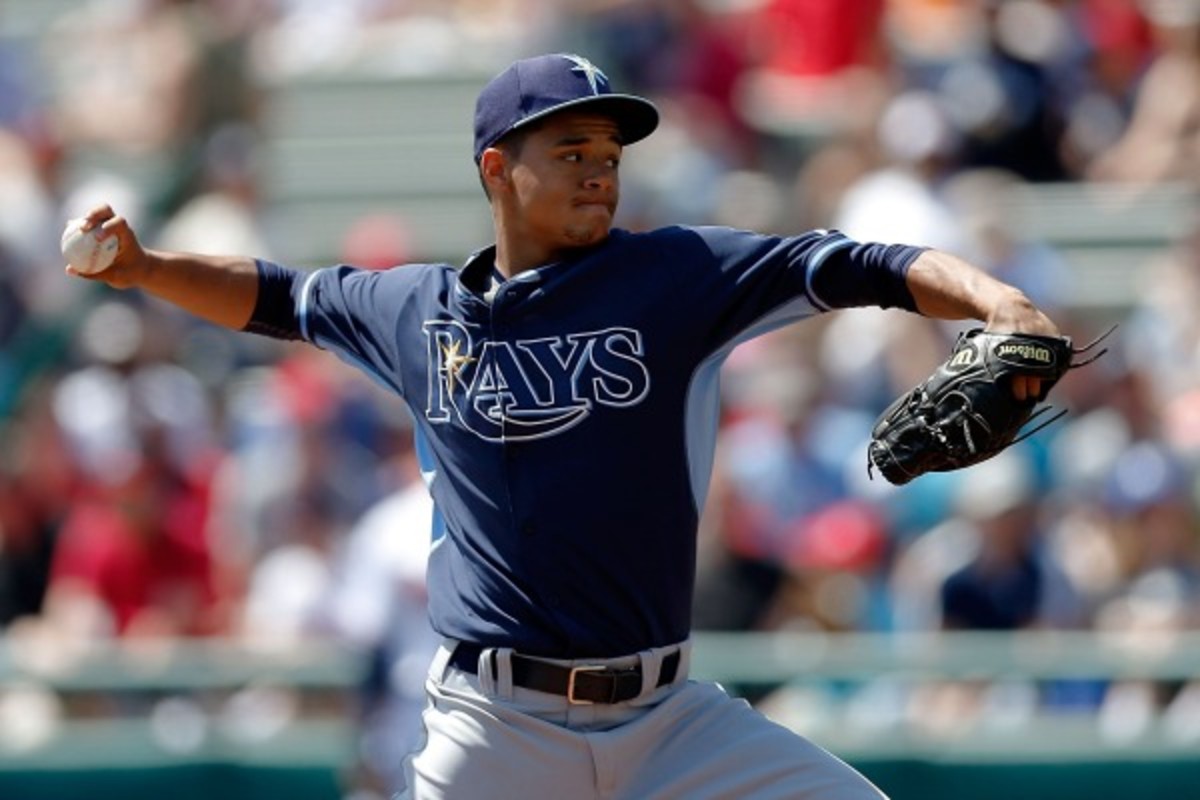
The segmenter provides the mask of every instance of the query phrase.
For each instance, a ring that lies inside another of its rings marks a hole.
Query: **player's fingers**
[[[134,235],[125,218],[120,215],[114,215],[103,222],[95,231],[97,241],[103,242],[111,237],[115,237],[118,249],[116,258],[120,259],[123,253],[132,252],[136,246]]]
[[[1037,377],[1031,376],[1017,375],[1012,382],[1012,387],[1013,393],[1017,400],[1023,401],[1029,399],[1038,399],[1041,395],[1041,379]]]
[[[112,235],[119,235],[122,228],[126,227],[126,221],[123,216],[117,215],[113,215],[102,221],[97,230],[97,239],[102,241]]]
[[[93,281],[98,280],[97,276],[98,273],[89,274],[80,272],[69,264],[67,264],[64,269],[65,273],[70,276]]]
[[[109,204],[102,204],[91,209],[82,217],[83,221],[80,229],[87,231],[103,224],[117,216]]]

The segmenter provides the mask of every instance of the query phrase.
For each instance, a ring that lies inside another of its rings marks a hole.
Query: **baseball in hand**
[[[111,236],[100,242],[96,237],[98,228],[87,232],[81,231],[82,219],[73,219],[68,221],[61,240],[61,251],[68,263],[80,274],[92,274],[100,272],[109,267],[117,255],[119,244],[117,236]]]

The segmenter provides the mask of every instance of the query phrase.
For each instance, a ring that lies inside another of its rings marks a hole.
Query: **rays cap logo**
[[[480,93],[476,103],[474,126],[474,160],[479,164],[483,152],[511,132],[554,113],[570,109],[584,109],[611,117],[618,124],[623,146],[644,139],[658,126],[659,112],[652,102],[636,95],[613,93],[607,76],[587,59],[573,54],[549,54],[517,61],[491,80]]]

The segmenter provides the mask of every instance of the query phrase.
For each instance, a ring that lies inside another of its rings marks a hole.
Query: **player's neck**
[[[510,223],[507,215],[493,202],[493,221],[496,240],[495,261],[494,265],[497,272],[507,279],[541,265],[544,254],[541,248],[531,246],[532,238],[525,236]]]
[[[546,259],[540,258],[516,258],[510,248],[505,247],[501,239],[497,244],[495,263],[496,270],[508,280],[516,275],[536,268],[546,263]]]
[[[497,197],[492,202],[493,226],[496,238],[495,265],[497,271],[506,279],[546,265],[570,259],[604,241],[609,233],[608,228],[593,221],[560,222],[561,228],[555,235],[547,235],[545,221],[539,226],[518,208],[510,197]]]
[[[497,227],[497,234],[495,264],[496,270],[507,279],[557,260],[562,256],[556,250],[534,241],[531,237],[513,234],[513,232],[502,227]]]

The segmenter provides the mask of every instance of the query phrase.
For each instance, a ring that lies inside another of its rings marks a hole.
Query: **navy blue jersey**
[[[763,332],[831,308],[868,304],[914,308],[904,277],[919,248],[858,244],[837,233],[815,232],[787,239],[721,228],[673,227],[637,234],[615,229],[604,243],[496,285],[492,248],[477,253],[460,271],[448,265],[410,265],[382,272],[332,266],[307,275],[260,262],[260,298],[250,330],[303,338],[359,366],[406,400],[416,422],[419,455],[438,511],[428,569],[431,620],[438,632],[456,639],[554,657],[608,657],[680,641],[688,637],[695,564],[695,534],[709,479],[717,430],[719,366],[735,345]]]

